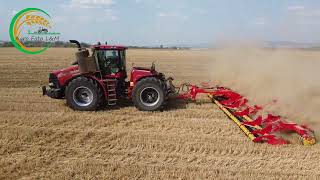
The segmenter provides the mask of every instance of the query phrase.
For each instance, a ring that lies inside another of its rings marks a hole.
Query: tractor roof
[[[96,50],[124,50],[128,48],[124,46],[114,45],[116,46],[110,45],[95,45],[91,47]]]

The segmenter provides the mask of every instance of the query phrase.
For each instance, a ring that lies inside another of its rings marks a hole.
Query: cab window
[[[101,72],[105,74],[111,74],[119,72],[119,71],[121,68],[120,58],[119,51],[117,50],[99,50],[94,53],[96,53],[96,57],[98,61]]]

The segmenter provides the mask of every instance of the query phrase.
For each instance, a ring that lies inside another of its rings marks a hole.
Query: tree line
[[[189,49],[188,47],[184,47],[170,46],[166,47],[162,45],[158,46],[127,46],[128,48],[137,49]],[[60,41],[56,41],[54,42],[50,42],[49,45],[51,47],[70,48],[75,48],[76,46],[76,45],[69,42]],[[43,47],[48,46],[48,42],[34,41],[26,41],[22,43],[27,47]],[[13,47],[13,46],[12,42],[8,41],[0,41],[0,47]],[[87,43],[83,42],[81,42],[81,47],[84,47],[89,48],[91,45]]]

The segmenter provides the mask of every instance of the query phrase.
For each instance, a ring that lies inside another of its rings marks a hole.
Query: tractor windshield
[[[125,51],[123,50],[99,50],[95,51],[95,56],[98,62],[99,66],[100,69],[103,74],[114,74],[121,71],[125,71]]]

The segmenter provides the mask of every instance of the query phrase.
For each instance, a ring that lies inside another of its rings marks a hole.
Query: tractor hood
[[[72,66],[58,70],[53,71],[50,76],[54,75],[58,80],[60,85],[60,86],[64,86],[65,82],[71,78],[80,74],[78,65],[73,65],[75,66]]]
[[[78,69],[78,65],[73,65],[75,66],[72,66],[65,68],[57,70],[52,71],[52,74],[54,74],[58,76],[60,74],[66,74],[75,73],[75,70],[77,74],[79,72]]]
[[[131,72],[131,76],[130,81],[134,83],[134,84],[142,78],[147,77],[153,76],[157,76],[160,75],[159,72],[157,72],[154,68],[138,67],[133,67]]]

